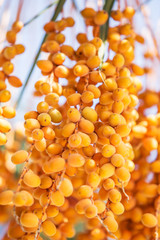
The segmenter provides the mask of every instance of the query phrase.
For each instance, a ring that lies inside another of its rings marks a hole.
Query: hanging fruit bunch
[[[59,20],[51,21],[44,25],[44,29],[47,35],[41,47],[41,51],[46,53],[46,58],[37,61],[37,66],[41,70],[42,78],[35,83],[35,95],[42,96],[43,100],[38,103],[36,108],[24,115],[25,138],[29,146],[28,151],[23,149],[14,152],[11,157],[12,163],[16,165],[23,164],[23,168],[16,186],[13,190],[9,185],[7,190],[0,192],[0,204],[2,209],[9,206],[13,216],[9,224],[8,231],[2,240],[13,239],[31,240],[44,239],[63,240],[74,237],[79,240],[94,239],[143,239],[158,239],[160,202],[159,177],[160,168],[159,153],[159,140],[160,118],[158,112],[153,116],[146,116],[145,111],[149,106],[159,106],[159,94],[148,90],[140,94],[142,84],[139,77],[147,73],[147,69],[141,67],[134,62],[136,43],[144,44],[144,38],[136,33],[133,26],[133,18],[136,10],[128,5],[123,11],[119,9],[110,11],[100,10],[96,11],[92,8],[85,8],[81,13],[87,27],[92,27],[92,36],[91,41],[86,33],[78,33],[76,37],[79,44],[77,48],[65,44],[66,37],[63,31],[74,26],[75,22],[72,17],[64,17]],[[20,22],[16,22],[7,34],[7,39],[12,45],[4,49],[1,54],[3,74],[2,84],[6,77],[11,85],[18,87],[22,84],[16,77],[9,76],[13,70],[13,64],[9,61],[17,54],[22,53],[25,48],[21,45],[15,45],[15,36],[22,26]],[[6,121],[4,125],[0,123],[0,129],[4,135],[9,129]],[[105,25],[107,30],[107,39],[99,38]],[[148,160],[153,151],[157,152],[154,163]],[[116,22],[115,28],[109,25],[109,17]],[[83,233],[78,233],[76,228],[82,224]],[[4,108],[2,112],[3,117],[9,118],[11,110],[4,116]]]
[[[22,86],[21,80],[17,77],[11,75],[14,70],[14,66],[11,61],[18,55],[23,53],[25,49],[23,45],[16,43],[16,37],[23,27],[23,23],[18,20],[18,18],[12,25],[11,29],[6,34],[6,39],[7,45],[2,50],[0,54],[0,69],[1,67],[0,74],[0,105],[1,103],[0,110],[0,144],[1,148],[0,155],[0,186],[1,192],[7,189],[11,189],[13,190],[16,188],[17,180],[15,177],[15,167],[10,166],[10,160],[11,154],[19,148],[19,143],[16,141],[12,142],[12,134],[10,135],[6,134],[11,131],[11,125],[8,120],[14,118],[16,114],[15,108],[11,106],[11,104],[8,105],[7,103],[11,98],[11,92],[7,88],[7,82],[13,87],[17,88]],[[0,220],[1,224],[7,222],[11,218],[12,210],[12,206],[4,206],[2,201],[2,205],[0,208]],[[10,140],[10,148],[9,146],[4,149],[4,145],[6,144],[8,139]]]
[[[6,105],[5,103],[7,103],[11,98],[11,93],[8,89],[7,91],[7,86],[6,82],[8,79],[8,83],[12,86],[17,88],[22,86],[22,82],[21,81],[18,77],[11,75],[14,70],[14,65],[11,61],[18,55],[23,53],[25,49],[23,45],[21,44],[16,44],[16,37],[23,27],[23,23],[19,21],[15,21],[12,26],[11,30],[6,33],[6,41],[8,42],[9,46],[4,47],[0,54],[0,69],[1,67],[0,74],[0,101],[1,105],[0,112],[1,117],[0,120],[0,145],[4,145],[7,141],[7,138],[6,133],[7,133],[11,130],[11,126],[9,122],[5,118],[10,119],[15,117],[16,113],[15,109],[11,106]]]

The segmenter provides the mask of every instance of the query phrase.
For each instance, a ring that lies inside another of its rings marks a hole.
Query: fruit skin
[[[11,221],[11,225],[9,225],[7,236],[8,234],[8,237],[3,239],[9,240],[7,239],[9,238],[15,238],[13,239],[23,238],[24,234],[24,233],[19,225],[17,224],[13,221]]]
[[[11,203],[13,198],[14,193],[12,192],[14,191],[8,190],[1,192],[0,195],[0,205],[6,205]]]
[[[74,106],[80,104],[81,94],[77,93],[73,93],[75,94],[71,94],[69,97],[68,95],[67,102],[70,106]]]
[[[51,187],[52,183],[52,179],[48,176],[46,175],[42,175],[41,177],[41,181],[40,188],[42,189],[46,189],[50,187]]]
[[[67,124],[63,126],[62,131],[62,136],[67,138],[68,137],[74,132],[75,128],[75,124],[70,122],[70,123]]]
[[[67,78],[68,74],[69,76],[69,72],[68,68],[62,65],[60,65],[55,68],[55,73],[56,77],[61,78]]]
[[[54,236],[56,232],[56,227],[52,221],[48,220],[47,220],[43,222],[42,225],[43,232],[48,236]]]
[[[63,158],[59,157],[53,157],[49,162],[45,162],[43,165],[43,169],[45,173],[45,169],[47,166],[48,172],[49,173],[54,173],[59,172],[64,170],[65,166],[65,160]]]
[[[10,76],[8,77],[8,81],[13,87],[17,87],[17,88],[22,86],[22,82],[21,81],[18,77],[14,76]]]
[[[79,200],[76,204],[75,206],[75,210],[76,210],[78,214],[84,214],[85,212],[86,207],[90,205],[91,205],[91,200],[89,199],[81,199],[83,200]]]
[[[119,215],[123,214],[124,210],[125,210],[123,205],[121,204],[123,203],[118,202],[116,203],[112,203],[110,204],[110,208],[113,212],[114,214]]]
[[[108,194],[109,200],[113,203],[115,203],[120,202],[122,197],[120,193],[117,189],[111,189]]]
[[[98,115],[97,117],[97,112],[93,109],[89,107],[85,107],[82,111],[82,116],[86,119],[94,123],[97,121]]]
[[[31,206],[33,205],[34,201],[34,199],[30,193],[24,190],[21,191],[16,193],[15,194],[13,198],[13,203],[14,203],[16,207]]]
[[[20,164],[26,161],[28,157],[28,152],[24,150],[20,150],[18,151],[12,155],[11,160],[14,164]]]
[[[39,60],[38,62],[37,60],[37,65],[40,69],[41,70],[44,72],[48,72],[47,73],[52,71],[53,67],[53,65],[51,61],[47,60]]]
[[[90,205],[86,208],[85,212],[85,216],[90,219],[90,218],[94,218],[97,214],[97,207],[94,205]]]
[[[29,130],[31,131],[35,129],[40,128],[40,124],[37,119],[35,119],[29,118],[31,119],[26,119],[24,123],[24,127]]]
[[[100,176],[102,179],[106,179],[112,176],[113,176],[114,172],[115,172],[115,168],[112,164],[108,163],[104,164],[100,169]]]
[[[130,174],[128,170],[129,169],[127,169],[124,167],[119,167],[121,168],[117,168],[115,172],[115,173],[119,179],[120,181],[124,181],[125,182],[130,180]]]
[[[81,98],[82,102],[87,103],[93,102],[92,101],[94,98],[94,94],[90,91],[86,91],[82,93]]]
[[[99,184],[101,179],[100,178],[98,174],[93,172],[93,173],[88,174],[87,181],[88,184],[94,189],[96,189],[97,188]]]
[[[95,128],[94,129],[94,124],[90,121],[83,118],[82,117],[79,123],[79,126],[82,131],[83,132],[89,134],[93,132]]]
[[[65,197],[68,197],[72,195],[73,191],[73,187],[72,183],[69,179],[65,178],[61,181],[61,183],[59,189]]]
[[[14,44],[16,40],[16,32],[12,30],[8,31],[6,34],[6,38],[9,43]]]
[[[148,151],[151,151],[157,149],[158,145],[158,144],[157,140],[151,137],[149,138],[150,137],[146,138],[143,140],[143,144],[144,148]]]
[[[38,150],[36,151],[43,152],[46,148],[46,142],[45,138],[43,138],[40,140],[35,142],[35,148]]]
[[[63,149],[62,145],[61,145],[57,143],[52,143],[54,144],[51,144],[48,146],[46,150],[48,153],[49,154],[57,155],[61,153]]]
[[[44,135],[43,131],[40,129],[36,129],[32,131],[32,138],[36,141],[42,140],[44,136]]]
[[[79,188],[78,193],[79,197],[82,198],[89,198],[93,193],[93,191],[91,187],[87,185],[83,185]]]
[[[40,123],[41,126],[48,126],[51,122],[51,118],[49,114],[45,113],[40,113],[42,114],[39,114],[38,118],[37,118]]]
[[[3,116],[6,118],[10,119],[14,117],[15,117],[16,113],[15,109],[12,107],[7,106],[3,107]]]
[[[47,113],[49,109],[49,104],[48,106],[47,102],[43,101],[41,102],[39,102],[37,106],[37,109],[38,113],[42,113],[46,112]]]
[[[111,163],[116,167],[122,167],[125,163],[125,161],[122,155],[120,154],[114,154],[111,158]]]
[[[105,226],[106,225],[109,231],[113,233],[117,231],[118,229],[118,225],[115,219],[113,219],[115,218],[111,216],[107,216],[103,222]]]
[[[105,190],[109,190],[114,188],[115,187],[115,183],[113,179],[109,178],[108,178],[104,180],[103,183],[103,187]]]
[[[45,127],[42,128],[42,129],[44,136],[45,139],[48,140],[53,140],[55,137],[55,133],[53,129],[51,127],[47,126]]]
[[[107,157],[111,157],[114,153],[115,155],[116,150],[114,146],[112,145],[107,144],[103,146],[102,150],[102,154],[103,156],[109,158]]]
[[[27,227],[32,227],[30,228],[37,227],[38,225],[38,218],[35,214],[31,213],[27,212],[29,213],[22,213],[21,217],[20,218],[20,224],[21,222],[22,226]]]
[[[149,213],[146,213],[142,215],[142,219],[141,220],[144,225],[145,226],[149,228],[152,228],[156,226],[157,224],[157,220],[155,216],[153,214]]]
[[[106,208],[105,203],[103,201],[99,200],[95,200],[94,203],[94,204],[97,208],[98,215],[99,214],[100,214],[104,212]]]
[[[6,144],[7,140],[7,138],[5,134],[1,133],[0,134],[0,146]]]
[[[51,118],[52,122],[57,123],[61,122],[62,120],[62,114],[56,109],[50,109],[49,112],[49,114]]]
[[[59,211],[58,207],[56,207],[51,205],[49,206],[48,207],[46,211],[47,216],[50,218],[50,217],[54,217],[58,215]]]
[[[106,22],[108,18],[108,13],[104,10],[100,10],[102,11],[98,11],[96,15],[94,17],[94,23],[97,25],[102,25],[106,23],[104,22]]]
[[[6,133],[10,131],[11,130],[11,126],[9,122],[8,121],[4,119],[0,119],[0,130],[2,133]]]
[[[16,32],[16,33],[20,31],[23,27],[24,26],[22,22],[20,21],[15,21],[12,25],[12,30]]]
[[[82,141],[82,139],[80,135],[81,134],[76,133],[74,134],[73,134],[69,137],[68,142],[69,146],[73,148],[77,148],[81,145]]]
[[[73,122],[78,122],[79,121],[81,116],[79,111],[75,108],[69,108],[68,112],[67,110],[67,115],[70,121]]]
[[[86,65],[82,64],[80,65],[76,65],[73,70],[74,71],[74,75],[78,77],[82,77],[87,75],[89,73],[89,69]]]
[[[72,153],[74,154],[70,154],[68,158],[68,164],[73,167],[80,167],[84,165],[85,161],[85,159],[81,155],[77,153]]]
[[[2,90],[1,92],[0,90],[0,102],[7,102],[11,99],[11,95],[10,91],[6,90]]]
[[[95,17],[94,16],[96,15],[96,11],[92,8],[86,7],[88,8],[86,8],[81,11],[81,15],[85,18]]]
[[[26,185],[30,187],[38,187],[39,186],[41,181],[39,176],[35,174],[32,170],[28,170],[24,176],[23,180]]]
[[[53,192],[51,195],[51,200],[52,204],[58,207],[61,207],[63,205],[65,200],[64,195],[59,191],[55,191],[57,192]]]

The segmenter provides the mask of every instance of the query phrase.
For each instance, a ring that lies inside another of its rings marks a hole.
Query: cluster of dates
[[[23,53],[25,50],[24,46],[21,44],[16,44],[16,36],[18,32],[22,29],[23,25],[23,23],[19,21],[15,21],[12,26],[11,30],[7,32],[6,37],[7,42],[11,45],[6,47],[1,51],[0,56],[0,69],[1,67],[0,74],[0,101],[1,105],[0,110],[0,145],[4,145],[7,141],[7,137],[6,133],[8,133],[11,129],[11,124],[4,118],[10,119],[15,117],[16,113],[15,109],[13,107],[9,106],[6,104],[11,98],[11,93],[7,88],[6,80],[8,80],[8,83],[12,86],[17,88],[22,86],[22,82],[21,81],[18,77],[14,76],[11,75],[14,70],[14,65],[11,61],[18,55]]]
[[[134,58],[135,42],[144,43],[144,39],[135,33],[132,24],[132,19],[135,13],[133,7],[128,7],[122,12],[118,10],[112,11],[111,16],[117,23],[117,27],[109,28],[108,39],[109,48],[114,54],[112,59],[108,56],[104,61],[99,54],[103,45],[102,39],[98,38],[100,26],[106,23],[109,15],[104,11],[96,11],[91,8],[85,8],[81,13],[85,20],[87,26],[93,26],[93,38],[89,41],[85,33],[79,33],[76,38],[80,45],[77,49],[65,44],[65,36],[63,32],[66,28],[74,26],[74,20],[70,17],[45,24],[44,29],[48,34],[45,42],[40,49],[48,54],[48,60],[40,60],[36,63],[44,77],[36,82],[35,86],[36,94],[44,96],[44,100],[38,103],[37,109],[26,113],[24,125],[26,138],[30,146],[29,150],[19,150],[12,155],[11,160],[16,165],[24,163],[24,167],[17,185],[17,189],[9,189],[0,193],[0,205],[13,206],[13,213],[14,217],[9,226],[8,232],[2,240],[13,239],[31,240],[42,239],[43,234],[54,240],[63,240],[74,237],[76,233],[75,226],[80,222],[85,222],[85,232],[77,235],[77,239],[98,239],[102,240],[108,237],[123,239],[145,239],[148,234],[152,236],[158,223],[152,200],[156,204],[159,198],[155,199],[160,191],[157,181],[157,175],[160,164],[158,160],[151,165],[147,163],[147,158],[151,151],[158,148],[157,130],[159,122],[159,114],[152,118],[146,117],[141,110],[136,110],[139,92],[142,88],[141,81],[136,77],[145,74],[144,69],[133,63]],[[155,176],[148,184],[145,176],[149,174],[148,164]],[[70,68],[66,62],[70,62]]]

